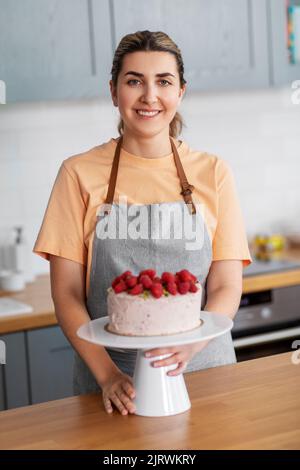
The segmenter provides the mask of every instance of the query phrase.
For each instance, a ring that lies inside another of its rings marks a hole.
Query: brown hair
[[[118,76],[122,68],[123,58],[126,54],[138,51],[163,51],[168,52],[174,55],[176,60],[180,81],[180,87],[182,87],[186,82],[184,78],[184,68],[181,53],[177,46],[166,33],[160,31],[155,32],[146,31],[138,31],[134,33],[125,35],[121,40],[115,52],[111,72],[113,84],[115,88],[117,85]],[[169,132],[172,137],[176,138],[181,133],[183,125],[184,127],[185,125],[181,116],[177,111],[169,126]],[[124,124],[122,118],[120,118],[118,126],[118,131],[121,136],[123,134]]]

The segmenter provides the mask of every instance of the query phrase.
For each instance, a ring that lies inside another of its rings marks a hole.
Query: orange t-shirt
[[[93,242],[97,210],[105,202],[109,180],[117,139],[111,138],[110,140],[85,152],[65,159],[60,168],[53,187],[38,236],[32,251],[49,261],[49,253],[86,265],[86,293],[88,294]],[[204,208],[204,218],[212,244],[212,261],[233,259],[242,260],[245,267],[252,262],[232,171],[226,162],[214,155],[192,149],[182,140],[177,150],[189,183],[195,187],[192,197],[195,203],[201,203]],[[118,201],[120,196],[126,195],[128,204],[145,204],[182,201],[180,182],[172,153],[166,156],[152,159],[138,156],[121,149],[120,160],[114,199]]]

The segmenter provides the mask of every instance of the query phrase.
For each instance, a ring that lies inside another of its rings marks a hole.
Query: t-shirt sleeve
[[[63,162],[59,170],[51,192],[50,196],[39,233],[33,249],[33,252],[48,260],[49,260],[49,254],[60,256],[80,263],[86,265],[87,261],[87,250],[84,243],[84,219],[86,211],[86,207],[81,192],[79,183],[76,177],[72,175]]]
[[[244,267],[250,264],[252,260],[250,255],[244,222],[240,206],[234,178],[232,171],[226,162],[218,158],[216,165],[216,175],[217,195],[218,199],[217,204],[217,223],[212,245],[213,253],[213,260],[242,260]]]

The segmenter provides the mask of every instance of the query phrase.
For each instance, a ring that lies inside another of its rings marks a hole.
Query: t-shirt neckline
[[[156,167],[154,168],[161,167],[166,167],[170,165],[174,160],[173,152],[167,155],[162,157],[152,158],[142,157],[128,152],[122,147],[120,157],[120,162],[126,162],[133,165],[143,167],[149,167],[147,168]],[[177,148],[177,151],[180,158],[184,157],[187,152],[187,145],[184,140],[179,140],[180,144]],[[117,144],[118,138],[110,138],[109,145],[111,146],[111,150],[114,156],[114,154]]]

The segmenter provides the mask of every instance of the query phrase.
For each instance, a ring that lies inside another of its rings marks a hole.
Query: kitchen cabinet
[[[50,327],[8,334],[0,336],[0,339],[4,341],[6,345],[6,365],[1,365],[0,374],[0,410],[14,408],[66,397],[73,395],[72,384],[73,354],[73,350],[69,343],[63,334],[59,326]]]
[[[99,97],[110,97],[109,83],[113,54],[121,38],[126,34],[139,30],[165,31],[179,46],[183,55],[188,91],[224,90],[258,88],[288,84],[300,76],[300,65],[289,64],[286,43],[286,0],[188,0],[151,0],[151,9],[147,0],[63,0],[47,0],[43,2],[36,0],[0,0],[0,78],[6,82],[7,102],[72,99]],[[291,4],[300,0],[288,0]]]
[[[270,40],[271,46],[270,50],[271,78],[271,83],[275,85],[290,85],[295,80],[299,80],[300,74],[300,64],[291,64],[289,61],[287,45],[287,13],[286,8],[287,2],[284,0],[268,0],[268,14],[269,22]],[[300,1],[288,0],[290,5],[296,4],[300,5]]]
[[[152,0],[150,8],[145,8],[144,2],[137,2],[133,0],[113,0],[113,21],[115,25],[116,39],[116,45],[123,35],[133,31],[147,29],[156,31],[160,30],[169,34],[182,51],[185,67],[185,76],[189,90],[194,91],[220,89],[231,89],[269,86],[267,19],[266,0],[213,0],[209,1],[205,0]]]
[[[27,332],[28,338],[28,360],[30,365],[29,370],[29,377],[31,389],[31,403],[33,404],[55,399],[67,397],[73,395],[72,386],[73,350],[59,327],[50,327]]]
[[[26,345],[26,338],[24,332],[19,332],[1,336],[0,339],[4,341],[6,345],[6,364],[1,366],[2,372],[2,380],[3,394],[2,403],[7,408],[14,408],[31,404],[30,403],[30,392],[28,378],[28,367]]]
[[[36,0],[0,0],[0,78],[6,82],[7,102],[78,98],[84,98],[109,95],[108,82],[112,58],[110,21],[109,20],[109,0],[48,0],[44,1]]]

